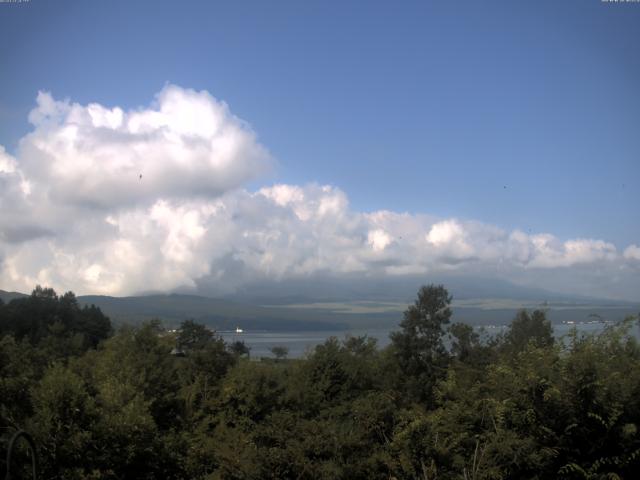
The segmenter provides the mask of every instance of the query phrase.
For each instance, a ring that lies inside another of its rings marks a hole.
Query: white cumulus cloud
[[[624,254],[624,258],[629,259],[640,261],[640,247],[634,244],[630,245],[625,249]]]
[[[119,107],[108,108],[98,104],[83,105],[54,99],[49,93],[39,92],[36,105],[29,118],[35,129],[20,142],[20,167],[26,176],[47,191],[48,197],[54,201],[98,208],[129,207],[133,204],[153,202],[158,197],[185,197],[217,195],[240,185],[264,172],[270,165],[269,153],[256,141],[255,135],[249,127],[230,113],[226,104],[218,101],[206,92],[197,92],[168,84],[157,96],[153,105],[145,109],[125,111]]]
[[[388,211],[360,212],[351,207],[346,193],[331,185],[272,185],[250,192],[242,185],[269,169],[271,158],[248,125],[231,114],[228,107],[208,94],[169,85],[162,90],[150,107],[132,110],[95,104],[84,105],[57,100],[47,93],[40,93],[29,118],[34,129],[22,139],[15,157],[0,149],[0,288],[27,291],[38,283],[79,293],[126,294],[210,285],[217,292],[229,292],[255,279],[277,280],[324,275],[359,274],[369,276],[432,274],[454,272],[534,279],[535,286],[545,287],[548,281],[579,271],[581,290],[588,283],[596,292],[609,272],[628,282],[630,291],[638,286],[640,274],[640,247],[632,244],[620,253],[613,244],[597,239],[560,239],[549,233],[527,234],[519,230],[509,231],[478,221]]]

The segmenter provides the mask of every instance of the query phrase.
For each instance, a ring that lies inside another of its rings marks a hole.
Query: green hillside
[[[279,299],[275,305],[266,298],[263,305],[194,295],[168,294],[162,295],[119,297],[89,295],[77,297],[81,305],[96,305],[116,323],[136,323],[155,318],[162,319],[166,325],[176,325],[185,319],[194,319],[218,330],[231,330],[239,326],[248,330],[288,331],[297,330],[335,330],[348,329],[387,328],[397,324],[407,306],[405,302],[378,302],[357,300],[340,302],[313,301],[308,299],[292,298],[288,304]],[[640,305],[626,302],[605,302],[595,299],[591,301],[561,301],[540,303],[528,300],[500,299],[481,299],[454,300],[452,308],[457,318],[467,323],[475,325],[503,325],[508,323],[520,309],[545,308],[552,323],[589,321],[595,318],[617,321],[640,312]],[[6,303],[26,294],[0,291],[0,299]]]
[[[0,300],[5,303],[7,303],[12,300],[17,298],[21,298],[27,296],[27,295],[22,293],[16,292],[10,292],[2,290],[0,290]]]
[[[311,312],[304,310],[278,308],[274,309],[199,296],[172,294],[131,297],[83,296],[79,297],[80,304],[94,304],[116,322],[136,323],[153,318],[163,319],[167,324],[177,324],[186,319],[194,319],[220,330],[230,330],[239,325],[246,329],[257,330],[333,330],[346,329],[348,317],[344,315],[335,315],[325,312]]]

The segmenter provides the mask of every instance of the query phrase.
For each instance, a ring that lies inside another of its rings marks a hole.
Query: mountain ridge
[[[405,301],[397,294],[388,295],[380,301],[375,295],[368,295],[364,298],[331,298],[322,294],[317,297],[297,294],[286,296],[255,296],[243,301],[239,294],[218,298],[190,293],[172,293],[118,297],[105,295],[82,295],[77,298],[81,305],[96,305],[117,324],[136,323],[156,318],[161,320],[168,326],[176,326],[185,319],[192,319],[210,326],[218,330],[233,330],[239,326],[246,330],[290,331],[295,330],[345,330],[351,328],[386,328],[396,326],[402,318],[402,313],[413,300],[407,293]],[[508,298],[497,296],[481,298],[472,298],[462,295],[455,297],[452,306],[454,316],[453,321],[461,321],[472,324],[493,325],[509,323],[519,309],[547,308],[551,321],[557,323],[571,320],[583,321],[594,316],[615,320],[639,313],[640,303],[584,297],[554,295],[552,300],[542,300],[530,292],[529,298]],[[0,291],[0,297],[5,303],[17,298],[25,298],[26,293]]]

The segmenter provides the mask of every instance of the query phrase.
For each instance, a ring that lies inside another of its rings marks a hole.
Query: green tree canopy
[[[214,332],[202,324],[198,323],[190,319],[182,322],[180,326],[177,341],[180,348],[187,350],[196,350],[205,347],[208,343],[214,339]]]
[[[522,350],[530,343],[537,347],[545,347],[553,345],[555,340],[553,334],[553,329],[550,322],[546,317],[545,311],[541,310],[534,310],[531,314],[525,310],[519,311],[509,327],[504,339],[507,347],[512,351],[517,352]]]
[[[392,333],[391,337],[394,354],[401,372],[406,381],[407,390],[413,397],[419,400],[430,400],[431,392],[436,379],[443,375],[448,356],[443,342],[444,328],[450,321],[452,313],[450,307],[452,297],[442,285],[428,285],[420,288],[416,301],[404,313],[404,317],[400,325],[401,331]]]

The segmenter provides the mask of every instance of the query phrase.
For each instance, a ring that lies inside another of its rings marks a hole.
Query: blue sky
[[[313,182],[332,185],[346,192],[352,209],[367,212],[381,209],[481,221],[504,229],[554,233],[559,239],[592,238],[610,241],[620,250],[640,241],[640,4],[607,4],[598,0],[369,2],[195,2],[129,1],[97,2],[32,0],[21,4],[0,4],[0,144],[15,156],[20,138],[33,129],[26,119],[40,89],[83,105],[93,102],[128,109],[143,108],[168,83],[207,92],[228,104],[233,114],[248,122],[278,163],[272,175],[250,180],[249,189],[276,183],[303,185]]]

